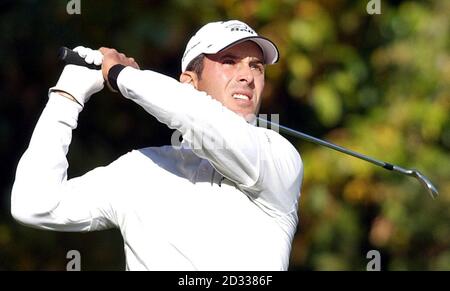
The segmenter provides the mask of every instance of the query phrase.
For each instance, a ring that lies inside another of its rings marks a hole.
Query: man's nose
[[[248,84],[252,84],[254,80],[254,78],[253,73],[249,64],[250,63],[245,62],[241,62],[238,66],[237,78],[239,82],[244,82]]]

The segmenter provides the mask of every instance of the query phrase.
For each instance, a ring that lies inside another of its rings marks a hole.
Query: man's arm
[[[95,209],[99,204],[98,195],[85,190],[95,191],[104,190],[92,178],[84,178],[82,183],[67,181],[67,173],[68,163],[66,157],[72,136],[72,130],[76,128],[79,113],[90,96],[103,88],[103,78],[100,71],[96,71],[77,66],[70,65],[65,67],[56,86],[50,89],[48,102],[39,119],[34,131],[29,145],[18,165],[11,198],[11,212],[14,218],[23,223],[34,227],[48,229],[67,231],[86,231],[91,229],[93,219],[98,218],[98,228],[107,226],[106,220],[102,221]],[[96,61],[101,63],[101,54],[89,50],[85,55],[96,56]],[[98,181],[102,179],[104,170],[95,170]]]
[[[256,127],[248,123],[244,119],[228,109],[205,93],[199,91],[187,84],[181,84],[174,79],[151,71],[142,71],[129,67],[121,67],[119,61],[109,63],[109,68],[103,65],[103,75],[108,74],[110,79],[123,95],[139,104],[148,112],[171,128],[180,130],[183,136],[197,155],[202,158],[208,159],[221,174],[238,184],[241,188],[253,194],[255,200],[259,199],[269,207],[276,205],[277,209],[285,213],[296,210],[297,203],[303,171],[302,163],[299,155],[293,146],[285,139],[276,133]],[[106,54],[104,59],[108,64],[108,58]]]

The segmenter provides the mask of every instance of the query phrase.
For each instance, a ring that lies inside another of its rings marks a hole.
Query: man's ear
[[[196,73],[191,71],[186,71],[182,73],[181,72],[180,78],[181,79],[179,79],[181,83],[185,83],[193,85],[197,90],[198,86],[198,77]]]

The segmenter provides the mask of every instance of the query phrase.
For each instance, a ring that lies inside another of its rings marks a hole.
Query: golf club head
[[[416,177],[421,183],[426,188],[433,199],[437,198],[438,194],[438,190],[437,189],[431,182],[428,178],[418,171],[417,170],[413,170],[412,172],[412,176]]]

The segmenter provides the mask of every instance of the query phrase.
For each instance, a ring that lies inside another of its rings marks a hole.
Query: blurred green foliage
[[[383,270],[450,270],[450,117],[450,2],[439,0],[415,1],[381,1],[381,15],[367,15],[366,1],[234,0],[202,1],[179,0],[161,1],[82,1],[81,15],[67,15],[65,1],[10,1],[0,3],[0,67],[0,150],[3,174],[0,178],[1,201],[0,228],[0,270],[65,269],[65,253],[71,249],[81,250],[83,269],[125,269],[120,233],[113,231],[88,234],[67,234],[38,231],[18,225],[9,215],[9,200],[16,164],[26,147],[37,119],[46,102],[46,92],[56,81],[61,69],[55,59],[56,49],[62,45],[73,47],[80,44],[93,47],[110,46],[135,57],[143,68],[150,68],[174,77],[178,77],[181,56],[188,38],[205,22],[226,19],[240,19],[255,27],[259,33],[274,40],[282,53],[279,65],[268,67],[266,91],[261,113],[278,113],[282,123],[357,151],[408,168],[417,168],[430,177],[441,193],[437,200],[432,200],[421,185],[414,179],[382,169],[357,159],[298,140],[291,140],[303,157],[305,174],[299,210],[300,226],[294,239],[290,266],[291,270],[366,270],[366,253],[373,248],[381,252]],[[94,97],[82,113],[69,155],[71,176],[78,175],[94,167],[106,164],[132,148],[168,144],[171,132],[137,106],[105,91]]]

